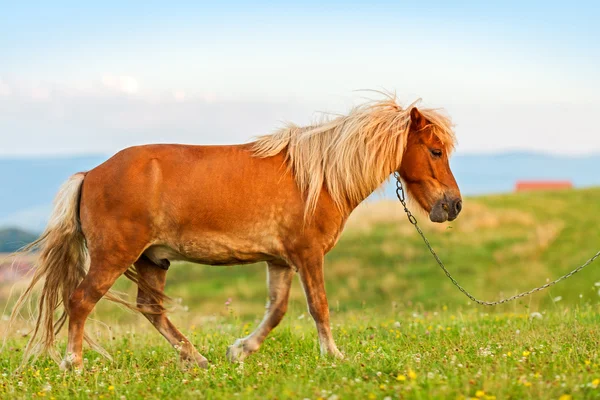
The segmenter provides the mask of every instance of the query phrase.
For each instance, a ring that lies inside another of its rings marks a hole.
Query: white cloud
[[[296,102],[272,102],[217,99],[214,95],[173,91],[161,92],[145,91],[134,96],[122,96],[123,90],[132,90],[127,80],[106,76],[95,84],[69,87],[57,85],[41,86],[35,90],[52,95],[47,101],[42,103],[30,96],[30,89],[19,91],[14,99],[0,98],[0,155],[98,153],[111,153],[128,146],[145,143],[168,142],[207,144],[246,142],[258,135],[267,133],[281,125],[281,121],[290,119],[302,123],[309,123],[312,112],[308,107]]]
[[[177,90],[173,92],[173,98],[178,102],[182,102],[186,100],[186,92],[181,90]]]
[[[158,142],[172,142],[201,144],[236,143],[250,141],[254,136],[271,132],[285,121],[307,124],[319,114],[314,111],[345,112],[363,96],[374,97],[363,92],[353,93],[349,91],[297,100],[292,97],[279,97],[270,101],[247,98],[217,96],[214,91],[174,90],[155,91],[148,89],[141,91],[137,78],[105,75],[101,79],[69,85],[42,83],[24,85],[0,80],[0,90],[11,93],[11,97],[0,96],[0,155],[75,153],[110,153],[131,145]],[[484,99],[479,102],[463,102],[444,100],[432,93],[426,93],[424,106],[445,106],[454,121],[459,141],[458,152],[492,151],[522,149],[568,154],[600,152],[600,131],[584,118],[573,118],[574,115],[592,115],[600,104],[538,103],[527,101],[517,104],[502,104]],[[400,96],[407,103],[417,96]]]
[[[36,101],[45,101],[50,99],[51,92],[49,88],[42,86],[32,86],[29,91],[30,98]]]
[[[140,86],[138,81],[136,78],[129,76],[124,76],[104,75],[102,78],[102,84],[107,88],[123,93],[132,95],[138,93]]]
[[[0,97],[7,97],[11,95],[12,94],[12,90],[10,86],[1,79],[0,80]]]

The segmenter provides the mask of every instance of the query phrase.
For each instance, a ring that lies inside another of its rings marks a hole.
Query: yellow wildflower
[[[401,374],[399,374],[396,379],[399,381],[404,382],[402,381],[406,381],[406,376]]]
[[[485,392],[482,390],[477,390],[475,394],[475,395],[477,398],[481,398],[485,396]]]
[[[408,374],[409,378],[412,380],[416,379],[417,378],[417,374],[411,369],[409,369]]]
[[[568,394],[564,394],[559,397],[559,400],[572,400],[572,396]]]
[[[114,386],[110,385],[108,388],[109,391],[114,391],[115,387],[114,389]]]
[[[528,351],[523,351],[522,355],[524,356],[522,357],[526,357],[530,355],[530,352]]]

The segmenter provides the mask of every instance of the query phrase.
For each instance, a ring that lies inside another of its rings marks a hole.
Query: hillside
[[[455,222],[438,225],[428,222],[426,216],[419,216],[419,222],[435,248],[457,280],[475,295],[486,300],[492,300],[540,285],[575,268],[599,250],[600,224],[600,188],[567,191],[524,193],[465,198],[463,213]],[[376,309],[413,304],[419,304],[427,309],[444,304],[451,306],[466,306],[469,302],[450,282],[436,264],[405,216],[400,205],[394,201],[385,200],[362,205],[352,215],[338,244],[326,257],[326,280],[331,306],[338,311],[354,310],[366,307]],[[191,309],[190,318],[225,311],[224,304],[229,297],[240,314],[254,315],[263,308],[265,296],[265,269],[263,265],[216,267],[177,263],[170,268],[167,290],[169,295],[179,298]],[[549,290],[523,300],[520,304],[534,309],[551,305],[559,295],[562,303],[573,304],[589,301],[597,302],[599,298],[596,282],[600,282],[600,265],[593,264],[585,270]],[[305,307],[301,288],[297,281],[291,295],[292,302],[298,310]],[[123,279],[118,286],[134,293],[130,284]],[[107,306],[109,310],[126,319],[132,317]],[[518,305],[511,304],[496,309],[512,309]],[[33,239],[32,235],[23,237],[23,242]]]
[[[574,269],[599,250],[600,224],[600,188],[555,192],[540,192],[465,198],[463,213],[456,221],[440,225],[427,222],[424,216],[418,216],[421,226],[455,278],[478,298],[493,300],[535,287]],[[452,284],[439,268],[406,218],[399,204],[393,201],[379,201],[360,206],[352,216],[338,244],[326,257],[325,269],[327,289],[332,310],[337,313],[365,309],[384,314],[392,307],[434,309],[444,305],[455,308],[474,307]],[[227,313],[225,302],[231,299],[231,308],[241,315],[254,318],[263,313],[266,293],[264,265],[216,267],[175,262],[170,268],[166,292],[190,310],[183,313],[180,306],[175,313],[190,323],[199,322],[208,315]],[[526,308],[531,311],[552,307],[556,298],[563,304],[598,303],[599,297],[595,282],[600,282],[600,264],[596,263],[569,279],[548,290],[514,303],[496,308],[481,308],[482,311],[506,311]],[[306,308],[301,286],[295,281],[291,296],[291,308],[303,313]],[[125,322],[133,317],[108,304],[102,304],[101,311]],[[134,296],[135,290],[123,277],[116,286]]]
[[[419,222],[435,248],[457,280],[479,298],[493,300],[538,286],[575,268],[600,250],[600,188],[558,192],[541,192],[466,198],[462,215],[454,222],[440,225],[427,222],[427,217],[419,216]],[[450,306],[465,306],[470,302],[450,282],[436,264],[414,229],[408,222],[399,204],[393,201],[382,201],[364,205],[353,214],[337,246],[327,255],[325,264],[327,288],[332,308],[341,311],[366,307],[378,309],[417,303],[428,309],[443,304]],[[177,263],[169,274],[168,293],[180,298],[196,312],[203,313],[223,310],[223,303],[230,297],[240,311],[261,309],[266,295],[264,266],[226,267],[208,267]],[[563,303],[597,302],[599,298],[595,282],[600,282],[600,264],[593,264],[585,270],[547,291],[525,299],[519,303],[533,309],[550,306],[561,295]],[[305,308],[301,288],[297,284],[290,297],[299,309]],[[514,309],[517,305],[511,304],[497,309]]]
[[[34,241],[37,237],[36,235],[16,228],[8,228],[6,229],[0,229],[0,253],[11,253],[28,244]]]

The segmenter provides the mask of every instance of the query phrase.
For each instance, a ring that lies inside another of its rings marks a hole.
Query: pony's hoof
[[[244,342],[238,338],[234,343],[234,344],[228,347],[226,354],[227,357],[230,362],[234,363],[243,361],[248,355],[244,348]]]
[[[336,349],[331,355],[332,356],[337,359],[342,360],[345,358],[344,354],[340,352],[340,351]]]
[[[68,361],[63,359],[59,366],[59,369],[62,371],[68,371],[72,369],[72,364]]]
[[[77,359],[78,358],[73,355],[67,355],[62,361],[59,366],[59,367],[61,371],[70,371],[76,369],[81,369],[83,366],[81,361]]]
[[[194,354],[196,355],[186,356],[181,355],[181,360],[185,367],[186,366],[196,366],[203,369],[207,369],[209,365],[208,361],[205,357],[200,354]]]
[[[329,349],[325,351],[322,351],[321,353],[323,357],[331,357],[339,360],[343,360],[345,358],[344,354],[340,352],[337,348],[332,348],[334,349]]]

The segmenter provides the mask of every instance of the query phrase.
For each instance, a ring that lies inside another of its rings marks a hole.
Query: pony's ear
[[[421,130],[426,127],[427,123],[427,121],[425,117],[421,114],[417,108],[418,107],[413,107],[410,112],[411,124],[411,129],[416,132]]]

